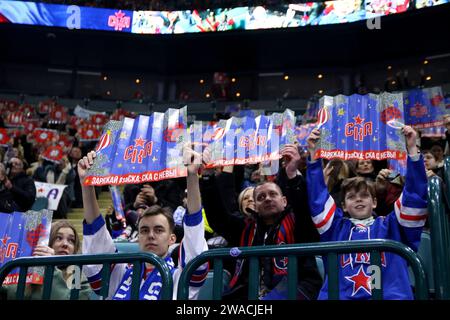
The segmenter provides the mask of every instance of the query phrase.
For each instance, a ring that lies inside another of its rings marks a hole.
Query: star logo
[[[353,283],[353,289],[352,296],[356,295],[357,294],[359,290],[364,290],[367,294],[371,295],[371,276],[365,274],[364,269],[363,271],[363,266],[361,265],[357,273],[351,276],[346,276],[345,278]]]
[[[144,147],[144,144],[146,140],[141,138],[140,136],[139,138],[134,140],[135,142],[135,147]]]
[[[339,108],[338,111],[338,116],[342,116],[346,113],[345,112],[343,108]]]
[[[359,114],[355,117],[352,118],[355,120],[355,124],[358,125],[362,125],[363,121],[364,123],[365,118],[361,118]]]
[[[439,106],[440,103],[443,99],[443,97],[439,95],[436,95],[438,96],[433,96],[435,97],[431,98],[431,104],[434,106]]]
[[[6,235],[1,239],[1,243],[4,244],[2,245],[6,247],[6,245],[9,239],[11,239],[11,237],[9,237]]]
[[[126,139],[127,137],[127,132],[126,131],[122,131],[119,138],[122,139]]]
[[[152,158],[153,163],[154,162],[158,159],[154,156],[153,158]]]
[[[38,193],[42,193],[46,190],[44,188],[40,188],[37,190]]]

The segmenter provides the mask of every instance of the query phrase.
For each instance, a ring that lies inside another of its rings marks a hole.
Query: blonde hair
[[[244,197],[244,196],[246,193],[246,192],[251,190],[252,193],[252,195],[255,188],[255,187],[250,186],[241,191],[238,197],[238,200],[239,210],[242,214],[247,215],[247,214],[248,213],[244,212],[244,207],[243,209],[242,204]]]

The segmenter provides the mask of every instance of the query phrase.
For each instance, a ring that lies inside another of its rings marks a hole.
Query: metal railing
[[[450,299],[450,254],[449,250],[450,246],[450,231],[449,214],[446,210],[444,194],[442,190],[442,185],[443,181],[439,178],[435,176],[430,179],[428,187],[429,211],[428,221],[430,229],[430,233],[432,253],[432,262],[435,286],[436,299]],[[447,199],[450,199],[450,157],[446,157],[444,164],[444,179],[447,186]]]
[[[83,265],[103,265],[100,296],[105,299],[108,297],[110,276],[111,265],[121,263],[133,263],[133,270],[130,300],[138,300],[142,273],[142,263],[149,263],[155,266],[161,274],[162,283],[161,300],[168,300],[172,299],[173,289],[173,281],[171,273],[165,261],[153,253],[122,253],[120,254],[73,255],[63,256],[39,257],[28,257],[18,258],[8,262],[0,268],[0,284],[2,284],[8,274],[19,266],[19,276],[16,294],[16,299],[24,299],[27,271],[29,267],[41,266],[45,267],[42,299],[46,300],[50,299],[52,289],[53,275],[55,266],[70,265],[78,266],[81,270]],[[78,300],[79,288],[71,288],[70,300]]]
[[[376,265],[381,269],[381,257],[380,252],[388,251],[397,254],[405,259],[411,266],[415,279],[415,297],[419,300],[428,300],[428,288],[423,264],[418,255],[409,247],[399,242],[390,240],[370,240],[366,241],[346,241],[303,244],[261,246],[233,248],[234,252],[238,252],[238,258],[249,259],[249,280],[248,297],[250,301],[258,299],[259,277],[259,257],[288,257],[289,262],[287,266],[288,278],[288,299],[293,300],[297,297],[297,257],[322,255],[327,257],[328,281],[328,287],[329,299],[339,299],[338,255],[346,253],[357,253],[370,252],[372,265]],[[189,280],[197,268],[208,261],[213,261],[214,267],[213,290],[213,300],[220,300],[222,295],[223,259],[236,259],[236,254],[231,255],[231,248],[225,249],[213,249],[202,253],[187,264],[180,277],[177,295],[180,300],[188,299]],[[382,284],[380,289],[373,289],[372,299],[383,299]]]

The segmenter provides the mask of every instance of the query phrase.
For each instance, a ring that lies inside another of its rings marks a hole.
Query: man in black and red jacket
[[[320,239],[309,215],[305,180],[297,169],[300,159],[297,147],[293,145],[287,145],[280,151],[283,158],[283,168],[280,172],[277,183],[267,182],[257,185],[254,190],[255,214],[253,218],[244,217],[237,212],[231,212],[227,209],[234,196],[233,175],[224,171],[219,175],[204,176],[201,180],[201,190],[204,208],[210,226],[227,240],[231,247],[245,246],[275,245],[316,242]],[[261,258],[260,282],[259,299],[282,299],[287,297],[287,257]],[[322,285],[322,279],[318,271],[314,257],[304,257],[298,259],[298,274],[297,297],[304,300],[315,299]],[[234,274],[230,282],[230,291],[224,293],[224,299],[246,299],[248,290],[248,262],[243,259],[237,259]]]

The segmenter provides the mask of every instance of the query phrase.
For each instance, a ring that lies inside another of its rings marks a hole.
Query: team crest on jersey
[[[368,227],[364,226],[366,225],[360,224],[356,224],[355,227],[355,231],[359,233],[363,233],[368,232]]]
[[[340,258],[340,262],[341,268],[345,268],[345,267],[350,265],[353,269],[354,265],[361,264],[371,264],[370,253],[365,252],[367,253],[360,253],[342,254]],[[382,267],[386,267],[387,263],[386,262],[386,257],[384,252],[381,252],[380,257],[381,255],[381,263]]]
[[[350,276],[346,276],[345,278],[352,283],[352,296],[356,295],[360,290],[364,291],[368,294],[371,295],[371,276],[365,273],[363,266],[361,265],[356,273]]]
[[[275,267],[281,270],[286,270],[287,268],[288,261],[288,257],[274,257],[273,260]],[[280,242],[279,245],[285,244],[284,242]]]

